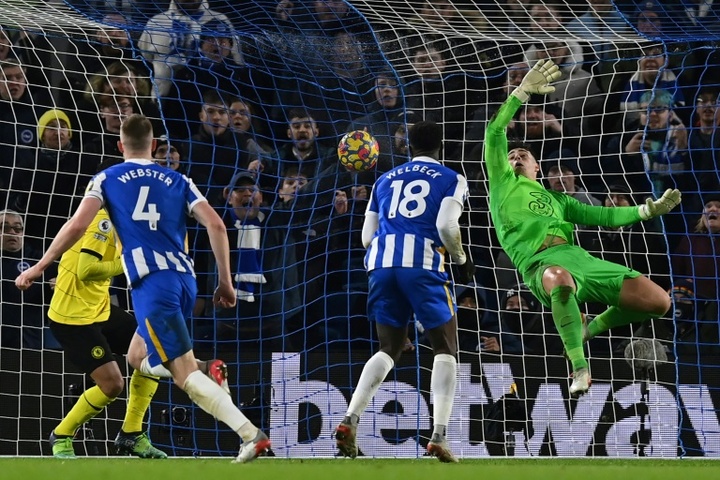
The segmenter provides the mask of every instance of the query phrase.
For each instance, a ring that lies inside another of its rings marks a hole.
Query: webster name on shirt
[[[117,177],[119,181],[124,184],[133,179],[144,178],[150,177],[158,180],[164,183],[168,186],[172,185],[173,181],[170,177],[166,176],[163,172],[154,170],[149,168],[145,169],[141,168],[136,168],[138,169],[130,170]]]

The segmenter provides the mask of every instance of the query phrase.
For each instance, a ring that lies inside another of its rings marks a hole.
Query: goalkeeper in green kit
[[[516,112],[531,94],[548,94],[555,90],[550,83],[560,78],[560,70],[551,60],[541,60],[527,74],[519,87],[511,94],[488,124],[485,135],[484,156],[489,182],[490,211],[499,242],[521,274],[526,284],[537,298],[550,309],[573,369],[573,381],[569,391],[572,397],[586,393],[591,384],[591,378],[584,352],[583,343],[594,336],[611,328],[662,316],[671,308],[671,299],[664,289],[635,270],[594,257],[573,243],[573,231],[576,224],[612,227],[621,227],[666,214],[680,203],[681,192],[668,189],[659,200],[648,199],[642,206],[608,208],[584,204],[565,194],[547,190],[537,180],[539,164],[530,151],[523,147],[508,149],[506,128]],[[610,307],[585,326],[578,305],[587,301],[603,303]]]

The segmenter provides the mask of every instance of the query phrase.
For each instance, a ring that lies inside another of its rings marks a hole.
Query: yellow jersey
[[[108,320],[110,312],[110,300],[109,289],[112,277],[123,273],[115,231],[106,211],[102,208],[96,216],[80,240],[61,256],[55,287],[48,314],[50,319],[59,323],[77,325],[85,325]]]

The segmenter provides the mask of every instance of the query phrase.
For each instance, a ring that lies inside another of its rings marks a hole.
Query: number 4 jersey
[[[467,181],[464,177],[429,157],[416,157],[410,162],[402,165],[382,175],[374,184],[367,212],[375,212],[378,216],[378,228],[365,256],[365,263],[368,271],[378,268],[390,268],[394,267],[419,268],[443,272],[445,249],[439,236],[437,225],[438,216],[443,199],[450,197],[463,205],[468,195]]]
[[[115,228],[122,251],[122,263],[130,285],[136,285],[139,280],[153,271],[172,270],[194,276],[193,263],[187,254],[186,236],[187,218],[196,204],[206,200],[190,179],[181,174],[144,159],[131,159],[107,169],[93,177],[85,196],[95,197],[102,201]]]

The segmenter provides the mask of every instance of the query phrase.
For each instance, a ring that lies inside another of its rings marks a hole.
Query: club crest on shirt
[[[104,218],[98,223],[98,227],[99,231],[106,234],[109,233],[112,228],[112,224],[110,220],[106,218]]]
[[[530,192],[530,195],[535,199],[528,204],[528,208],[537,215],[542,216],[552,216],[554,212],[554,209],[551,202],[551,198],[548,194],[541,192]]]
[[[25,261],[20,261],[19,263],[18,261],[17,268],[20,273],[21,273],[25,271],[30,268],[31,265],[27,262]]]

